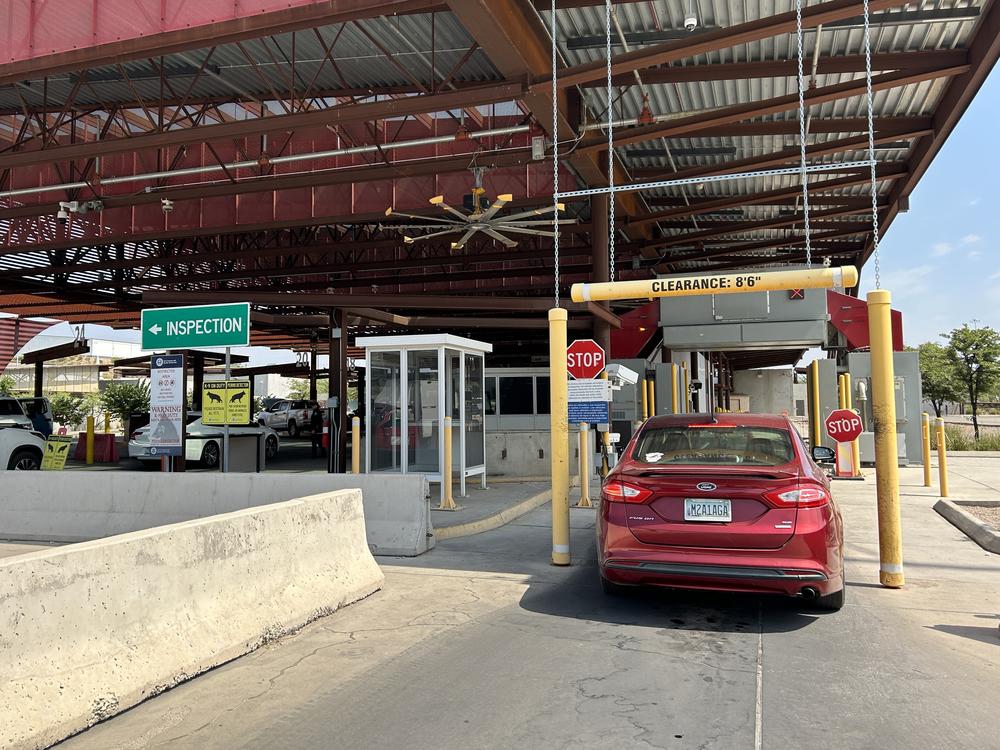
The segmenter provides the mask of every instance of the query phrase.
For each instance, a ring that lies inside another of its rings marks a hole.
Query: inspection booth
[[[485,441],[485,353],[493,351],[491,344],[448,334],[357,337],[356,345],[365,349],[366,380],[365,403],[367,426],[364,442],[366,473],[424,473],[430,482],[441,482],[444,462],[444,433],[446,416],[452,419],[452,471],[458,475],[461,494],[466,496],[466,479],[480,475],[481,487],[486,488]]]

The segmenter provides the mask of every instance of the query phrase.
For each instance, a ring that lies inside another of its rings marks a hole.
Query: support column
[[[202,405],[204,374],[204,356],[199,352],[189,352],[192,365],[193,380],[192,407],[194,411],[202,411]]]
[[[313,401],[317,401],[318,392],[317,385],[317,357],[318,359],[317,349],[314,342],[310,352],[309,396],[309,399]]]
[[[591,210],[592,266],[591,277],[594,283],[610,281],[609,242],[608,232],[609,224],[609,203],[607,194],[591,196]],[[594,339],[606,352],[608,359],[611,358],[611,325],[600,318],[593,317],[593,331]],[[601,306],[608,307],[608,302],[599,302]]]
[[[330,456],[334,471],[341,472],[346,471],[347,451],[347,433],[348,425],[346,417],[347,411],[347,339],[346,316],[342,309],[333,309],[330,315],[329,374],[329,398],[337,398],[336,417],[337,431],[336,446],[332,434],[330,442]]]
[[[39,398],[43,396],[44,362],[40,361],[35,363],[34,368],[34,396]]]

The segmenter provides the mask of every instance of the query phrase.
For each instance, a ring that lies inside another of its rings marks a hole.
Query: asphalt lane
[[[593,511],[573,511],[573,567],[548,566],[548,506],[494,532],[443,542],[434,552],[416,559],[379,559],[388,576],[384,591],[313,624],[296,635],[208,673],[64,743],[66,748],[113,750],[145,748],[363,748],[367,750],[499,748],[817,748],[998,748],[995,696],[1000,685],[995,590],[983,589],[984,582],[997,580],[1000,563],[958,536],[915,495],[903,512],[910,539],[908,588],[893,593],[874,584],[870,484],[838,490],[848,529],[848,605],[839,613],[813,613],[797,601],[766,597],[650,590],[617,599],[600,592],[593,552]]]

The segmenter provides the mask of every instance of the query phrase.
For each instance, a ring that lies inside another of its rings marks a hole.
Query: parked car
[[[40,433],[17,426],[0,427],[0,469],[11,470],[40,470],[45,444],[45,440]]]
[[[15,398],[5,396],[0,398],[0,427],[21,427],[32,431],[34,427],[30,419],[26,414],[19,400]]]
[[[220,465],[222,453],[222,427],[203,425],[200,413],[190,411],[186,430],[185,455],[186,460],[199,463],[207,468],[213,468]],[[266,459],[271,460],[276,456],[280,445],[277,433],[273,430],[258,424],[230,427],[230,435],[263,435]],[[145,462],[159,462],[161,456],[151,454],[149,436],[150,427],[148,425],[133,432],[130,436],[128,451],[130,457]]]
[[[301,432],[310,430],[311,419],[313,411],[318,405],[316,401],[306,400],[289,400],[285,399],[276,401],[257,415],[257,422],[276,431],[286,431],[288,436],[293,438],[298,436]]]
[[[25,413],[31,420],[35,429],[39,430],[44,435],[49,435],[53,432],[54,426],[54,417],[51,404],[47,398],[41,397],[22,397],[18,399]]]
[[[606,593],[619,594],[636,585],[774,593],[804,597],[817,608],[835,610],[844,604],[843,527],[840,513],[830,491],[830,480],[809,454],[788,417],[742,414],[658,416],[645,422],[630,441],[603,486],[597,528],[598,553],[601,582]],[[829,460],[833,451],[819,446],[812,453],[817,460]]]

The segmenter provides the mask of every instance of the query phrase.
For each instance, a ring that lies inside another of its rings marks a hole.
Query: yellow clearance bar
[[[596,283],[576,283],[571,286],[571,297],[574,302],[603,301],[714,294],[731,294],[752,292],[815,288],[850,288],[857,285],[859,276],[857,268],[853,266],[844,266],[839,268],[820,268],[782,271],[711,275],[676,276],[657,279]]]

